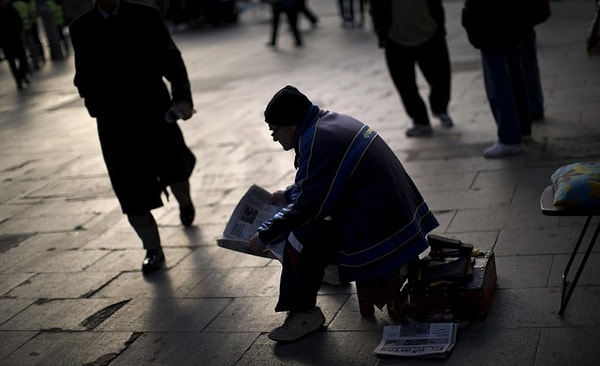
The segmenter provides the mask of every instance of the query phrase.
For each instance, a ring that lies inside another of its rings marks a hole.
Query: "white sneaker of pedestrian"
[[[503,157],[522,153],[523,149],[521,144],[505,144],[498,142],[482,151],[485,158],[499,158]]]
[[[287,342],[296,340],[320,328],[325,322],[325,318],[320,308],[318,306],[307,312],[288,312],[288,313],[284,322],[280,327],[276,328],[269,333],[268,337],[273,340],[279,342]]]

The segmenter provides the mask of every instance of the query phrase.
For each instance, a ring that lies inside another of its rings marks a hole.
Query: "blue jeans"
[[[485,90],[496,123],[499,142],[505,144],[521,144],[521,135],[531,135],[531,117],[524,76],[521,61],[521,52],[519,44],[512,47],[486,47],[481,49]]]

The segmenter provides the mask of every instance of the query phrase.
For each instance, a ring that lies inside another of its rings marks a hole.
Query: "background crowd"
[[[525,4],[517,0],[493,1],[465,0],[462,21],[466,36],[474,47],[480,50],[486,93],[498,131],[498,141],[483,152],[487,159],[522,153],[524,144],[532,140],[531,123],[544,119],[544,100],[537,57],[537,43],[535,27],[551,16],[551,0],[534,0]],[[429,120],[430,115],[439,119],[441,126],[447,128],[452,127],[455,121],[450,117],[452,71],[445,38],[445,18],[442,0],[371,1],[363,0],[337,0],[341,27],[348,28],[363,27],[370,18],[387,63],[389,74],[398,92],[402,104],[413,124],[406,132],[407,137],[429,137],[434,131]],[[49,60],[62,60],[70,54],[70,42],[67,27],[73,20],[93,6],[93,0],[0,0],[0,44],[3,58],[10,69],[17,89],[27,88],[33,80],[31,76]],[[285,16],[295,47],[302,47],[304,43],[299,17],[306,17],[313,31],[318,27],[319,17],[310,8],[307,0],[138,0],[158,7],[167,21],[174,25],[201,19],[214,25],[237,21],[238,13],[249,6],[271,7],[271,28],[267,45],[276,48],[281,16]],[[598,9],[591,20],[589,37],[586,41],[586,50],[591,55],[597,54],[600,48],[599,13]],[[417,69],[422,73],[430,87],[427,103],[420,95],[416,83]]]

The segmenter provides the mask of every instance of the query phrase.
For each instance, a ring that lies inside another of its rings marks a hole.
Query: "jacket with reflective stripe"
[[[345,280],[368,280],[390,273],[413,260],[429,246],[425,237],[438,223],[396,155],[376,132],[361,122],[349,116],[322,110],[313,105],[304,122],[299,127],[295,146],[297,171],[294,185],[285,192],[290,204],[258,229],[260,237],[264,243],[273,243],[284,239],[295,229],[309,226],[317,220],[331,219],[340,240],[336,244],[340,273]]]

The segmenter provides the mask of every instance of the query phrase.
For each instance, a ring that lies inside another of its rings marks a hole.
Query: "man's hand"
[[[271,199],[273,204],[275,204],[279,206],[283,206],[287,205],[286,199],[285,198],[285,192],[280,190],[272,193],[272,197]]]
[[[190,119],[196,111],[193,109],[192,104],[186,101],[173,101],[171,106],[167,114],[168,117],[167,120],[171,119],[175,120],[179,119],[186,120]]]
[[[265,254],[269,251],[266,246],[262,243],[257,232],[251,238],[249,242],[250,242],[250,248],[252,252],[260,256],[265,256]]]

